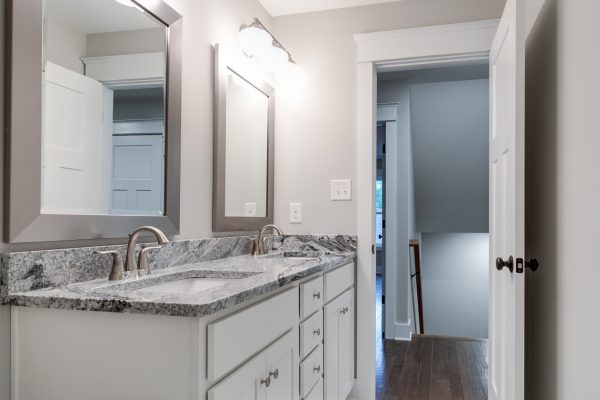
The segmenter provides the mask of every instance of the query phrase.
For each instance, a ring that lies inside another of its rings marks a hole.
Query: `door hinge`
[[[383,149],[382,150],[385,155],[386,151],[386,145],[384,142],[383,147]]]
[[[372,244],[372,254],[375,254],[375,244]]]
[[[382,295],[382,305],[385,305],[385,295]]]
[[[382,222],[382,229],[385,229],[386,227],[385,219],[383,219]]]

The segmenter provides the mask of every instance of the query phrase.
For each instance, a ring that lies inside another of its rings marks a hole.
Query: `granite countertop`
[[[320,272],[325,272],[354,261],[355,252],[342,252],[335,254],[312,253],[295,255],[307,257],[286,257],[293,254],[281,252],[271,256],[259,256],[243,255],[193,263],[154,270],[147,276],[116,281],[109,281],[105,278],[70,284],[64,286],[10,293],[5,302],[11,305],[73,310],[97,311],[192,317],[203,317],[253,299],[286,286],[294,282]],[[185,293],[162,292],[151,290],[154,285],[171,282],[188,278],[207,278],[226,279],[226,283],[200,291]]]

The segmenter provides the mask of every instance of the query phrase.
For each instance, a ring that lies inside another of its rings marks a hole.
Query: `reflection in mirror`
[[[225,217],[265,217],[267,213],[268,149],[268,129],[269,97],[257,88],[228,68],[227,72],[226,95],[226,124],[225,209]]]
[[[128,0],[45,0],[44,20],[43,107],[41,213],[46,214],[94,214],[163,215],[165,191],[165,105],[166,27]]]

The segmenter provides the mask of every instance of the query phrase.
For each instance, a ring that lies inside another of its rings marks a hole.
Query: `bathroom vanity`
[[[98,279],[45,288],[8,293],[7,302],[12,305],[12,362],[14,399],[198,399],[221,400],[246,399],[346,399],[352,388],[355,376],[355,277],[354,252],[340,252],[335,254],[277,251],[263,256],[243,255],[196,262],[155,269],[147,276],[117,281]],[[165,258],[176,258],[167,245]],[[150,263],[160,262],[161,256],[153,256]]]

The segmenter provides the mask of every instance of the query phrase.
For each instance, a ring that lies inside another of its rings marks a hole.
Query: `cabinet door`
[[[261,378],[265,373],[266,357],[266,353],[262,353],[251,360],[211,389],[208,391],[208,400],[261,400],[265,398],[265,394],[266,388],[265,383],[261,384]]]
[[[340,297],[325,306],[325,310],[324,365],[325,399],[330,400],[339,400],[339,394],[339,331],[341,303],[342,297]]]
[[[345,400],[349,394],[354,384],[354,352],[355,354],[354,337],[355,332],[354,323],[354,290],[352,289],[343,294],[341,297],[343,299],[340,312],[339,325],[339,390],[340,400]]]
[[[265,398],[268,400],[296,400],[298,396],[298,375],[295,365],[298,365],[298,333],[296,328],[288,333],[278,341],[266,350],[267,364],[266,376],[270,376],[270,383],[265,392]]]

